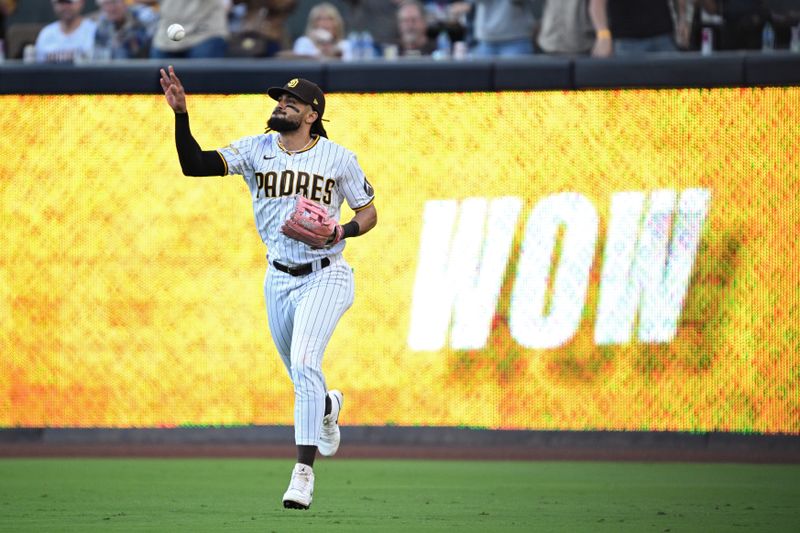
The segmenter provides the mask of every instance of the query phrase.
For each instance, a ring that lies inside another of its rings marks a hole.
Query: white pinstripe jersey
[[[326,207],[329,215],[338,221],[340,216],[340,207],[345,199],[353,211],[361,210],[371,204],[374,198],[374,192],[358,163],[354,153],[323,137],[317,137],[307,149],[294,153],[286,152],[279,144],[279,135],[274,133],[244,137],[219,150],[226,165],[227,174],[241,174],[250,190],[257,229],[268,250],[270,261],[275,260],[287,265],[298,265],[308,263],[326,256],[341,253],[345,246],[344,240],[329,248],[315,250],[303,243],[287,237],[281,233],[280,228],[294,210],[296,194],[300,194]]]

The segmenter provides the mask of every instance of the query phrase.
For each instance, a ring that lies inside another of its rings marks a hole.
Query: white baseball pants
[[[269,327],[274,342],[293,383],[295,394],[294,417],[296,445],[318,445],[324,412],[327,389],[321,366],[325,349],[339,320],[352,305],[354,297],[354,281],[352,269],[339,253],[330,257],[331,265],[304,276],[293,276],[278,270],[270,264],[265,277],[264,287]]]

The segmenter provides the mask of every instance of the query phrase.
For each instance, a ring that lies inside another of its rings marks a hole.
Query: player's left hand
[[[286,220],[281,228],[281,232],[288,237],[304,243],[316,249],[332,246],[342,240],[344,230],[336,221],[329,217],[325,208],[318,204],[301,196],[297,196],[295,208],[290,217]]]

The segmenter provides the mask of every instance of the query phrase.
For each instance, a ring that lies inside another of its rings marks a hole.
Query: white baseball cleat
[[[323,418],[323,422],[320,437],[318,448],[319,452],[324,456],[332,456],[337,452],[340,442],[340,429],[338,423],[339,414],[343,406],[343,393],[338,390],[332,390],[327,393],[331,403],[331,412]]]
[[[283,497],[283,504],[285,508],[298,509],[307,510],[311,505],[314,487],[314,476],[313,469],[308,465],[297,463],[293,470],[289,486]]]

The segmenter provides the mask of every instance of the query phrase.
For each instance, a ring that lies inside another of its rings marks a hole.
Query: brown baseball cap
[[[286,83],[283,87],[271,87],[267,90],[267,94],[273,99],[277,101],[282,94],[289,94],[310,105],[318,114],[320,119],[323,115],[325,107],[325,98],[323,93],[319,86],[308,80],[301,78],[294,78]]]

